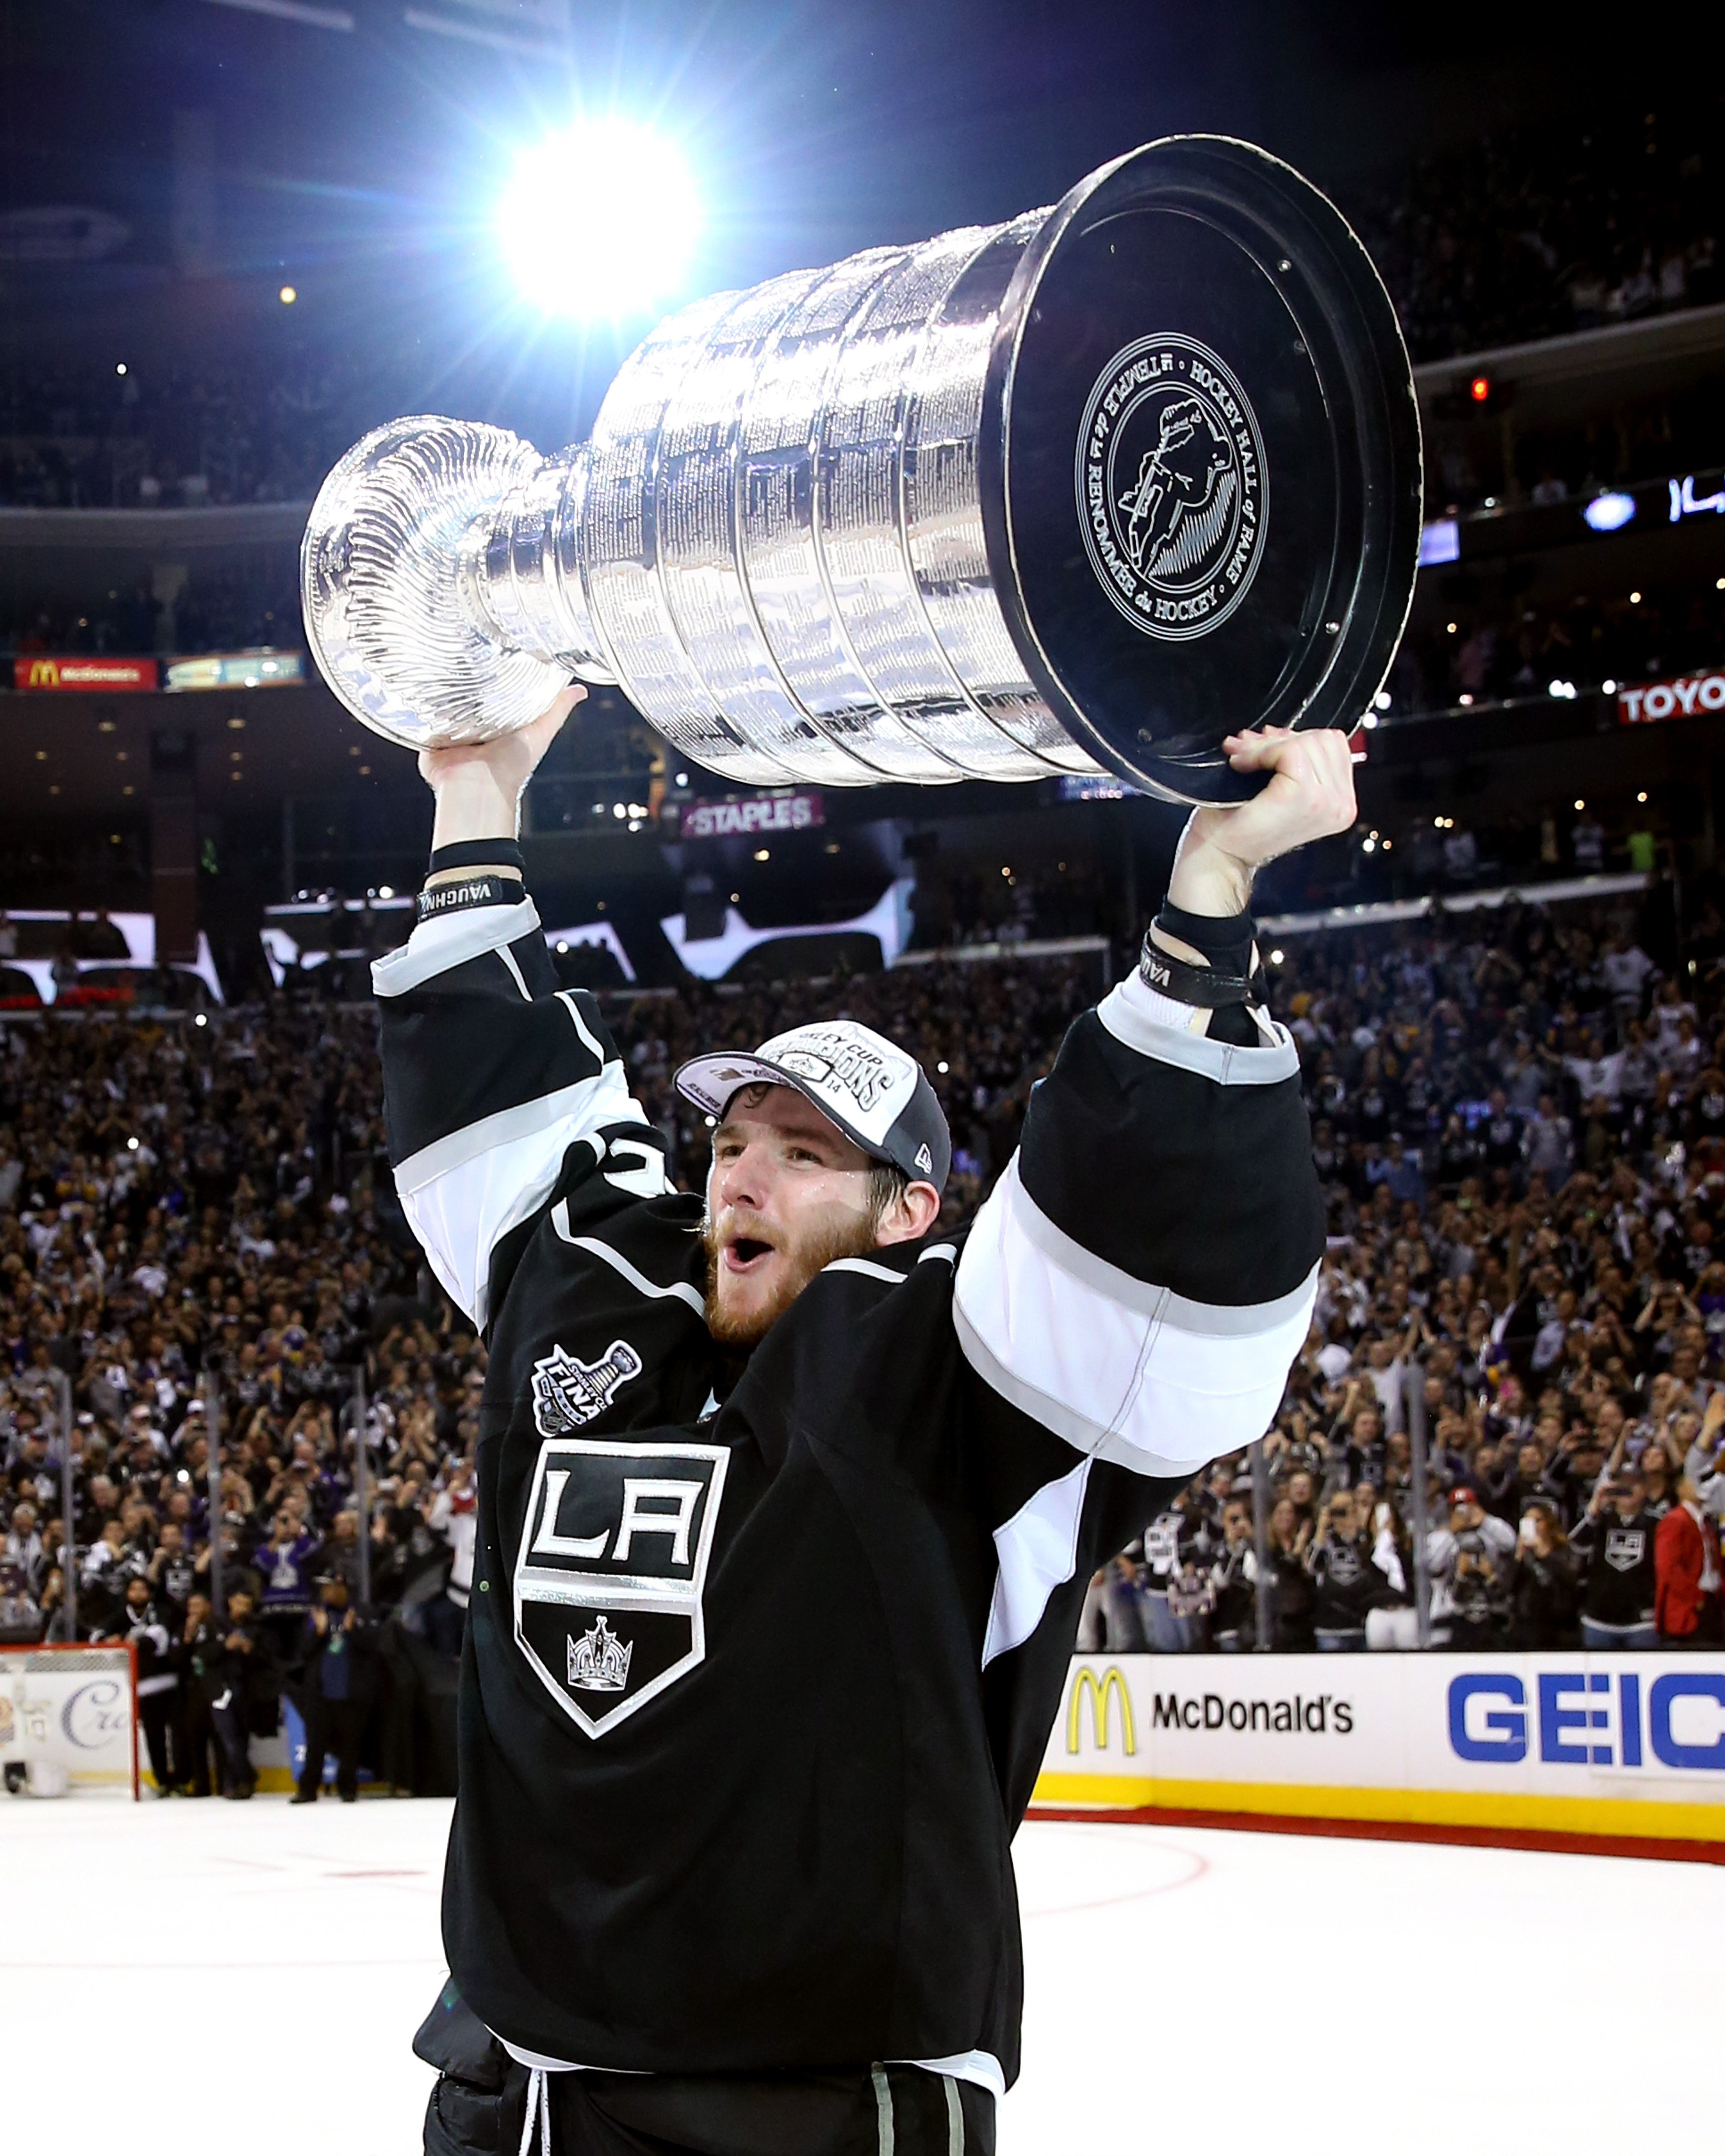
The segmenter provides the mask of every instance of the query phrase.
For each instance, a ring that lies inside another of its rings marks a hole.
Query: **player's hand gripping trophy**
[[[1230,737],[1355,723],[1382,684],[1411,599],[1420,517],[1419,426],[1409,368],[1390,304],[1368,259],[1332,204],[1286,167],[1247,144],[1196,136],[1153,142],[1087,177],[1051,210],[866,254],[699,302],[665,321],[623,367],[586,444],[549,459],[501,429],[434,417],[398,419],[357,444],[325,481],[306,530],[301,565],[307,633],[325,678],[364,724],[417,750],[478,743],[536,722],[569,681],[614,682],[680,753],[736,783],[855,785],[1111,772],[1145,791],[1195,804],[1240,802],[1263,785],[1264,760]]]

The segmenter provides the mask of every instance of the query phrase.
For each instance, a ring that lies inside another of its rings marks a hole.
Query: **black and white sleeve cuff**
[[[478,872],[459,876],[458,880],[423,888],[416,901],[416,922],[420,923],[478,907],[519,905],[525,894],[521,880],[496,873]]]

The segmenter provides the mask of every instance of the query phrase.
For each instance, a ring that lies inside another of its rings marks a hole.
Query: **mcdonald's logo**
[[[1066,1720],[1066,1748],[1069,1754],[1076,1754],[1080,1749],[1081,1704],[1087,1696],[1091,1702],[1093,1738],[1097,1749],[1107,1750],[1110,1740],[1111,1703],[1117,1695],[1121,1711],[1125,1755],[1135,1757],[1137,1748],[1135,1722],[1128,1686],[1119,1668],[1110,1666],[1099,1680],[1089,1666],[1078,1667],[1072,1679]]]
[[[157,662],[152,658],[121,658],[35,654],[15,656],[13,661],[13,685],[16,690],[45,691],[151,691],[158,685]]]

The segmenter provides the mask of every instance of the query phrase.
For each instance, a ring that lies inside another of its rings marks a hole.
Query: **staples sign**
[[[1698,716],[1725,710],[1725,670],[1712,670],[1635,687],[1625,687],[1618,692],[1618,716],[1620,725],[1633,725]]]
[[[819,792],[808,791],[721,801],[696,800],[683,806],[680,835],[685,840],[790,833],[814,829],[824,824],[823,798]]]

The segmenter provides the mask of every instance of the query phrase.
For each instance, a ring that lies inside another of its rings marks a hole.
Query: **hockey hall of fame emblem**
[[[598,1738],[699,1665],[705,1655],[703,1592],[728,1457],[723,1447],[551,1435],[542,1440],[532,1477],[513,1579],[515,1637],[521,1653],[562,1711],[589,1737]]]
[[[1079,518],[1093,567],[1114,606],[1141,630],[1157,639],[1183,642],[1205,635],[1225,620],[1245,596],[1262,554],[1267,510],[1267,477],[1261,434],[1250,405],[1235,377],[1217,355],[1190,337],[1168,333],[1140,339],[1117,353],[1096,380],[1086,405],[1077,445],[1076,477]]]

